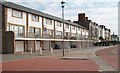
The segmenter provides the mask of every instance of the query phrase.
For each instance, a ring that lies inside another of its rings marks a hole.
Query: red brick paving
[[[109,48],[102,50],[96,52],[96,55],[100,56],[102,58],[107,62],[117,69],[118,69],[118,53],[117,55],[118,51],[118,47],[111,47],[113,48]],[[114,50],[114,51],[113,52],[113,50]]]
[[[0,73],[2,70],[2,63],[0,63]]]
[[[98,71],[98,67],[93,61],[89,60],[64,60],[60,59],[46,58],[33,58],[31,59],[27,59],[15,61],[7,62],[3,62],[3,71]]]

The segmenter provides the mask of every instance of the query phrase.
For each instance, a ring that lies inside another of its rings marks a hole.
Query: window
[[[22,18],[22,12],[21,11],[13,10],[12,11],[12,15],[13,17]]]
[[[29,27],[29,32],[31,33],[35,33],[35,28],[31,27],[30,29]]]
[[[60,22],[56,22],[56,25],[59,27],[61,27],[61,23]]]
[[[30,27],[29,30],[29,37],[33,37],[40,38],[40,29],[38,28]]]
[[[70,35],[75,37],[76,35],[77,34],[73,33]]]
[[[12,30],[15,34],[15,37],[24,37],[24,26],[12,25],[10,24],[9,26],[11,27],[9,28],[11,32]]]
[[[77,29],[80,31],[80,28]]]
[[[69,36],[69,33],[67,32],[65,32],[65,36]]]
[[[10,31],[15,31],[15,25],[10,25]]]
[[[55,34],[58,35],[62,35],[62,32],[58,31],[56,31]]]
[[[65,28],[69,29],[69,25],[67,24],[66,23]]]
[[[39,16],[35,15],[32,15],[32,21],[36,21],[39,22]]]
[[[52,25],[52,20],[51,19],[47,19],[46,17],[46,24],[48,24]]]
[[[40,29],[36,28],[35,29],[36,38],[40,38]]]
[[[47,34],[52,35],[53,35],[53,34],[52,30],[47,30]]]
[[[75,26],[72,26],[72,29],[75,30]]]

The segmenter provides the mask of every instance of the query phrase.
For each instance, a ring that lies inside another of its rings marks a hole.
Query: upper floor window
[[[61,23],[60,22],[56,22],[56,25],[59,27],[61,27]]]
[[[74,33],[72,33],[71,36],[76,36],[76,34]]]
[[[65,28],[69,29],[69,25],[67,24],[66,23]]]
[[[24,26],[15,25],[13,24],[14,25],[10,24],[9,26],[9,30],[14,32],[15,33],[15,37],[24,37]]]
[[[39,28],[30,27],[29,29],[29,33],[28,37],[33,37],[40,38],[40,32],[41,32]]]
[[[13,10],[12,11],[12,16],[18,18],[22,18],[23,16],[21,11]]]
[[[80,28],[77,29],[80,31]]]
[[[69,33],[67,32],[66,31],[64,35],[66,36],[69,36]]]
[[[53,31],[51,30],[47,30],[47,34],[52,35],[53,35]]]
[[[48,24],[52,25],[52,20],[51,19],[47,19],[46,17],[46,24]]]
[[[72,26],[72,29],[75,30],[75,26]]]
[[[32,20],[35,21],[39,22],[39,16],[36,15],[32,15]]]

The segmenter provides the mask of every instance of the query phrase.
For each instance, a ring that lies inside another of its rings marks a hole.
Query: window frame
[[[25,26],[22,25],[12,24],[12,23],[10,23],[8,24],[9,28],[8,28],[9,30],[6,31],[13,31],[15,33],[15,36],[17,34],[17,37],[25,37]],[[21,30],[19,30],[20,29],[20,27],[23,27],[22,33],[23,32],[23,35],[22,36],[19,36],[20,35],[20,33],[18,33],[18,32],[21,32]],[[11,30],[11,28],[9,27],[14,26],[14,29]],[[16,26],[18,29],[16,30]],[[16,33],[17,32],[17,33]]]
[[[12,9],[12,17],[23,19],[23,12],[18,10]],[[21,17],[16,16],[14,15],[14,11],[20,12],[21,13]]]
[[[56,26],[61,27],[62,27],[62,26],[61,22],[57,21],[56,22]]]
[[[69,27],[69,24],[65,24],[65,28],[68,29],[69,29],[70,25]]]
[[[31,20],[34,21],[39,22],[39,16],[34,14],[31,14]],[[36,20],[33,19],[33,15],[34,16],[38,17],[38,19]]]
[[[45,19],[45,23],[49,25],[52,25],[52,19],[46,18]],[[49,23],[47,22],[49,19]]]
[[[72,26],[72,29],[75,30],[75,26]]]

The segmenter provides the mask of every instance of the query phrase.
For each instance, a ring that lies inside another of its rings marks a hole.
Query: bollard
[[[42,55],[42,47],[40,47],[40,55]]]
[[[53,55],[53,48],[51,46],[51,55]]]
[[[80,51],[81,49],[81,44],[80,46]]]
[[[68,52],[72,51],[71,50],[69,45],[68,48]]]
[[[21,50],[23,55],[23,48]]]
[[[68,47],[68,52],[70,52],[70,47]]]
[[[32,47],[30,50],[30,54],[32,54]]]

